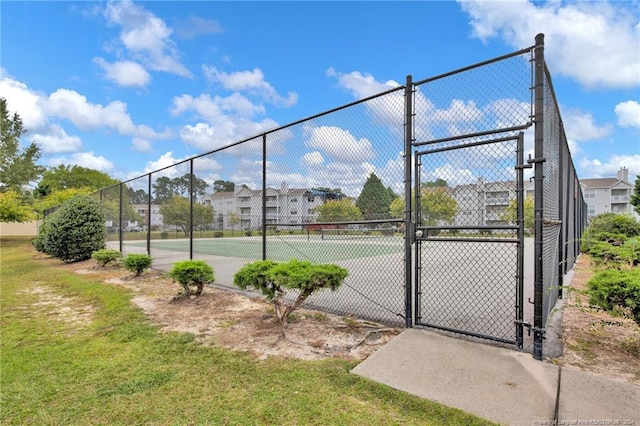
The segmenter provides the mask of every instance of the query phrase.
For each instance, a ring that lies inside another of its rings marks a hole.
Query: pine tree
[[[362,213],[365,220],[386,219],[390,217],[390,206],[392,199],[390,193],[379,178],[375,173],[371,173],[356,201],[356,205]]]
[[[640,175],[637,175],[636,178],[633,193],[631,196],[631,203],[634,207],[635,212],[639,214],[640,214]]]

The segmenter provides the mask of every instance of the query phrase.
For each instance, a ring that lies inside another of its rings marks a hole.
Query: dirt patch
[[[71,335],[89,324],[95,311],[93,306],[81,303],[77,298],[69,297],[61,295],[44,286],[36,286],[23,291],[23,293],[32,294],[37,296],[37,300],[20,308],[26,311],[38,311],[43,313],[50,318],[64,323],[68,325],[67,335]]]
[[[295,312],[283,338],[281,327],[274,321],[272,305],[260,297],[218,288],[206,287],[200,296],[189,298],[175,298],[181,287],[157,271],[147,271],[138,278],[118,267],[103,268],[90,261],[64,266],[77,273],[101,279],[106,283],[124,287],[135,292],[132,302],[142,309],[152,322],[159,325],[163,331],[185,332],[195,334],[197,340],[207,344],[221,346],[250,353],[261,359],[271,356],[312,360],[335,358],[362,360],[396,336],[402,330],[349,317],[343,317],[322,312],[302,309]]]
[[[557,360],[562,366],[571,366],[600,375],[626,381],[640,385],[640,326],[630,318],[614,317],[599,309],[588,306],[588,296],[582,292],[587,288],[586,284],[593,274],[593,269],[590,258],[585,255],[580,255],[576,264],[567,302],[563,311],[562,323],[563,327],[562,340],[564,347],[563,356]]]

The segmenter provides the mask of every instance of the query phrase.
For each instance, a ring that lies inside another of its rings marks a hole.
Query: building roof
[[[580,183],[584,185],[587,188],[609,188],[621,181],[616,178],[594,178],[592,179],[580,179]]]

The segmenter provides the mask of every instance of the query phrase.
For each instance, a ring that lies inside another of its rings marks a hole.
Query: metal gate
[[[503,129],[422,142],[414,144],[414,182],[415,260],[414,324],[490,340],[523,346],[523,262],[524,222],[523,169],[531,166],[523,162],[523,130],[526,126]]]

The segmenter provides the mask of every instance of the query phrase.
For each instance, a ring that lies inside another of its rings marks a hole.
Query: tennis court
[[[334,262],[378,256],[401,252],[404,248],[402,236],[386,236],[314,235],[284,235],[282,236],[268,236],[266,247],[267,258],[276,261],[287,261],[293,258],[321,263]],[[254,259],[262,259],[263,241],[261,235],[251,237],[237,237],[193,239],[193,255],[207,255]],[[151,242],[152,251],[160,250],[181,253],[189,253],[190,248],[188,239],[176,240],[155,240]],[[146,247],[146,241],[139,241],[131,242],[127,241],[124,246],[131,247]]]

